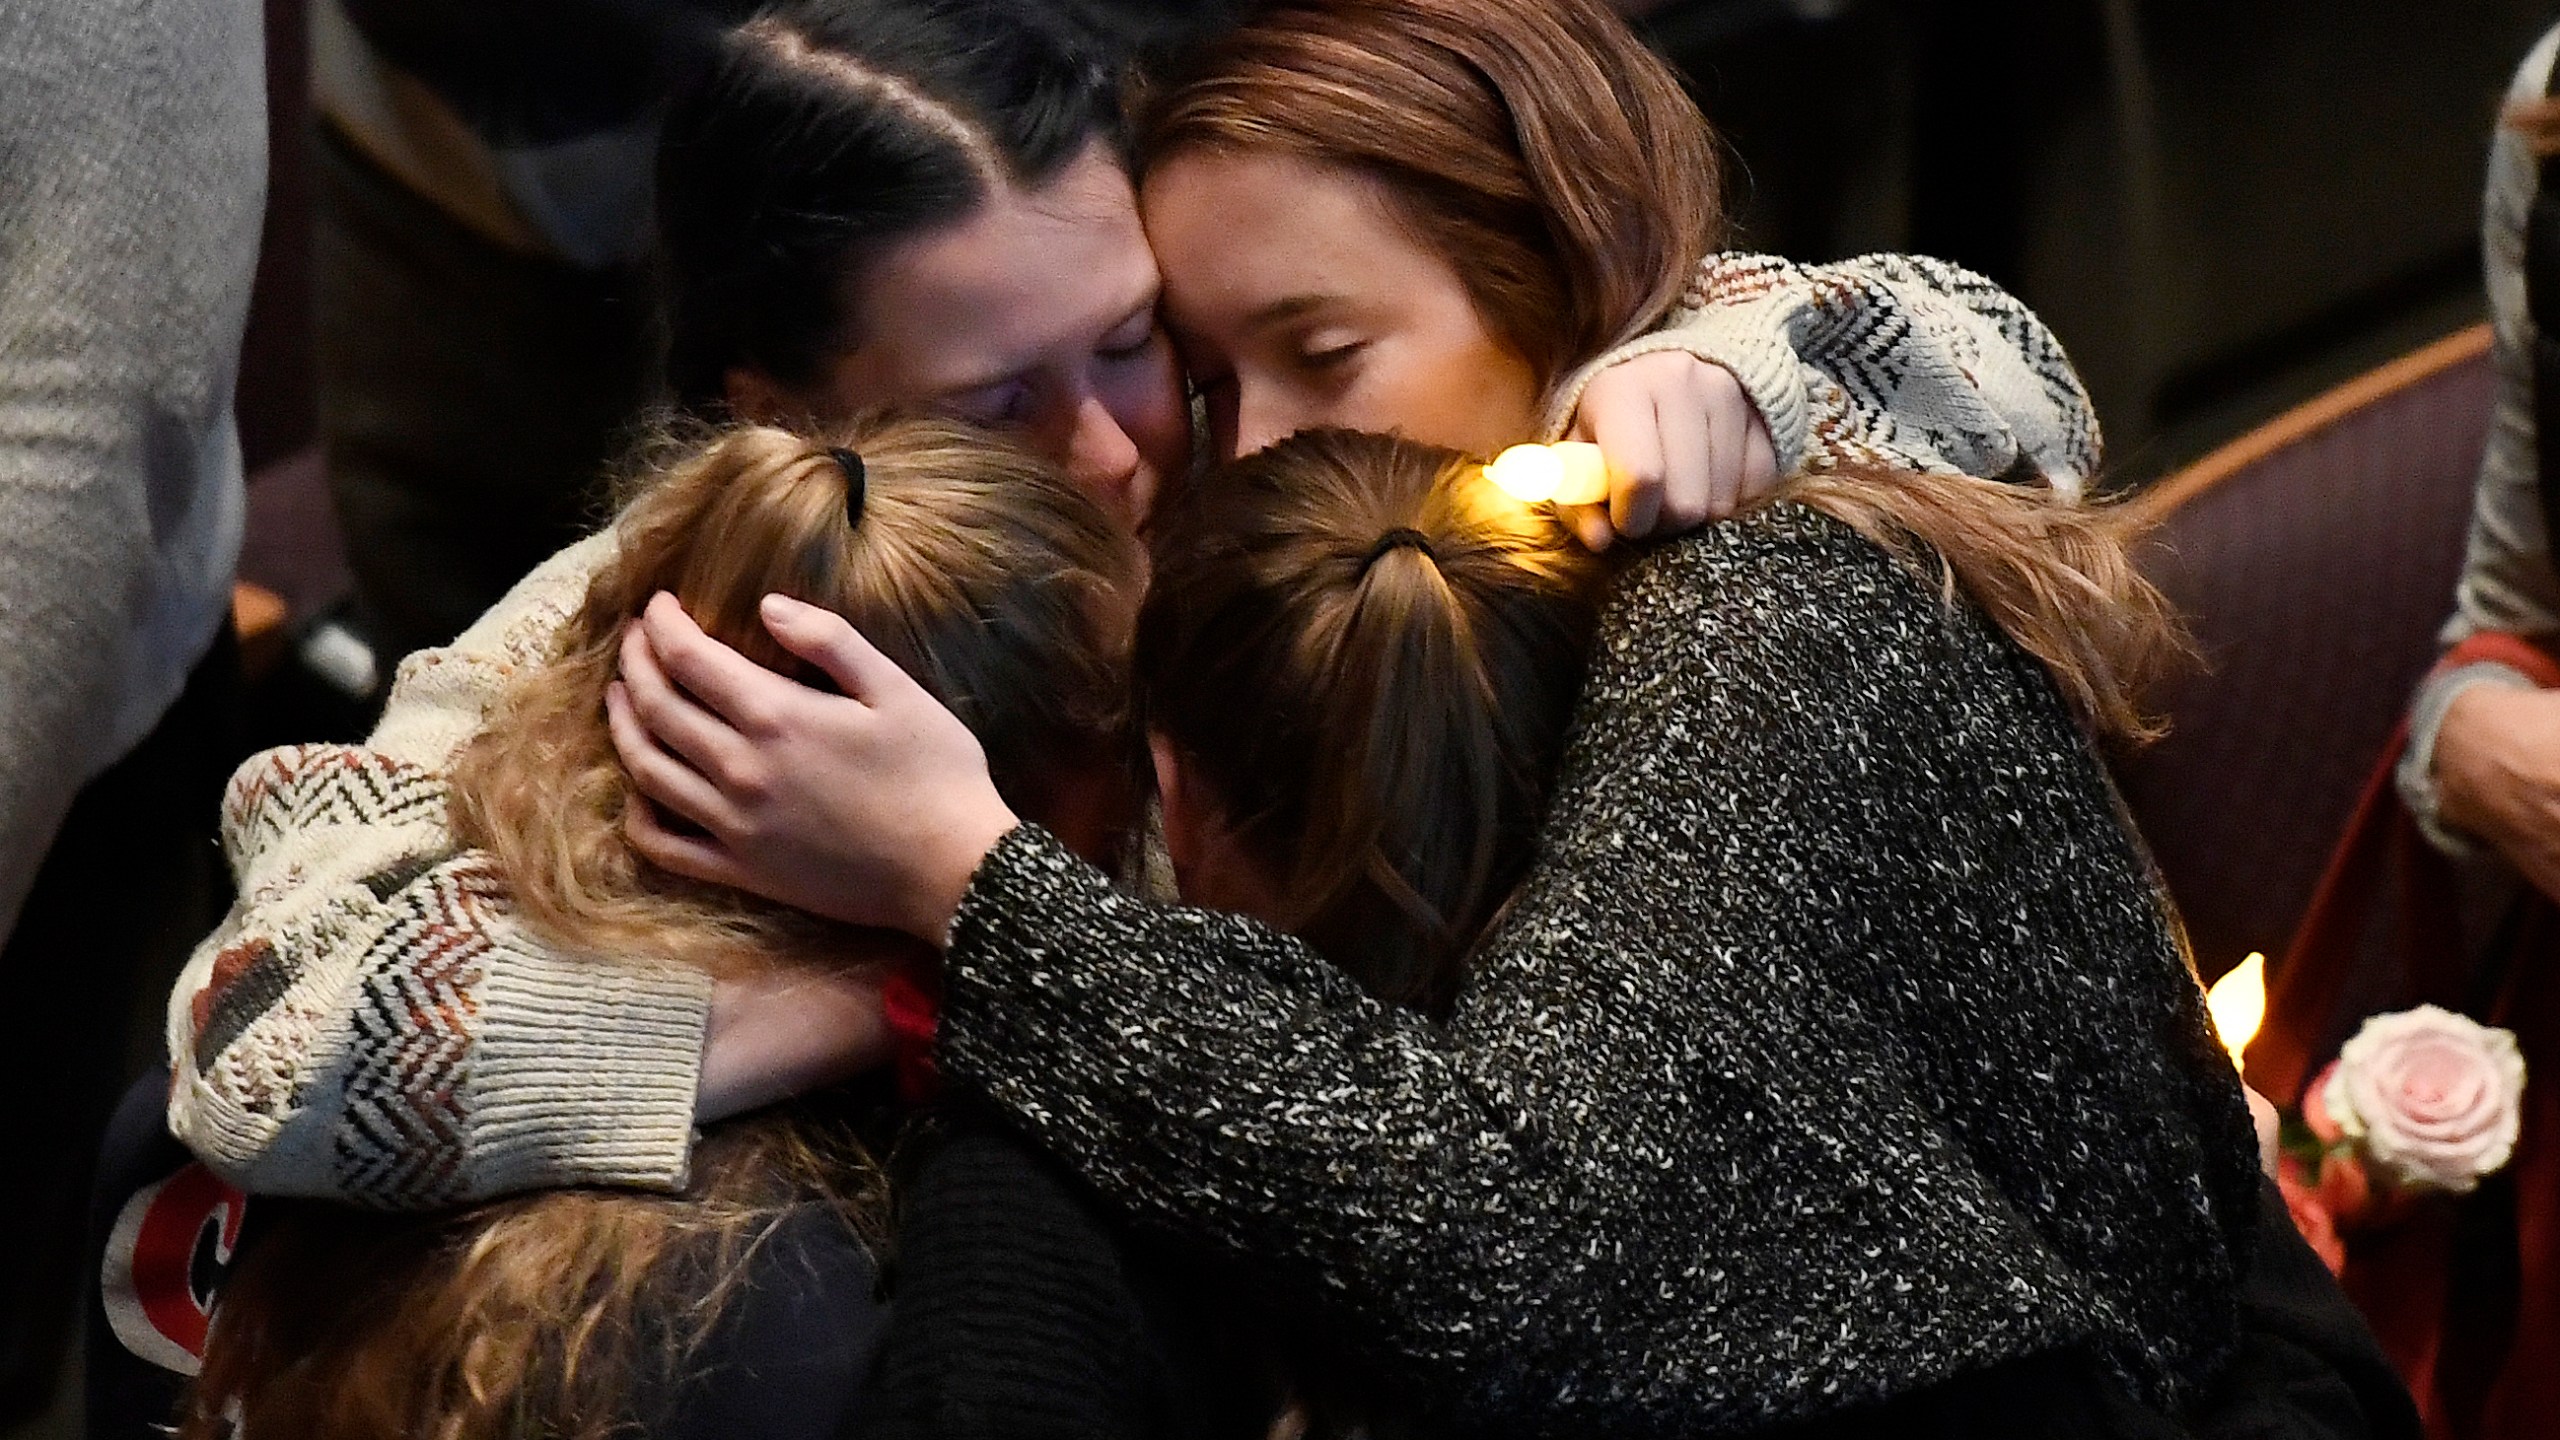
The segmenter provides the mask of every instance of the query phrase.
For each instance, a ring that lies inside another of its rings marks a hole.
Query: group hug
[[[367,741],[265,751],[232,778],[222,832],[239,899],[169,1001],[166,1124],[231,1196],[208,1321],[152,1400],[191,1437],[1197,1436],[2400,1437],[2416,1433],[2408,1394],[2275,1195],[2258,1125],[2109,763],[2158,733],[2145,686],[2187,650],[2103,486],[2091,406],[2053,335],[2009,295],[1952,265],[1891,255],[1815,267],[1729,249],[1723,151],[1678,79],[1602,0],[1274,0],[1176,47],[1139,54],[1053,8],[980,0],[780,0],[713,34],[660,125],[653,203],[665,401],[602,529],[541,565],[456,642],[409,656]],[[1487,475],[1509,446],[1596,443],[1606,494],[1525,501]]]

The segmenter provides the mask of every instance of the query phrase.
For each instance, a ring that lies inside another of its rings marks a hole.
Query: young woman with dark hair
[[[2078,470],[2047,453],[2010,456],[2008,485],[1835,454],[1767,511],[1640,557],[1616,589],[1536,856],[1444,1026],[1384,1008],[1304,944],[1235,917],[1161,908],[1117,891],[991,797],[966,737],[842,624],[781,604],[767,622],[844,693],[810,693],[701,640],[676,607],[656,603],[626,646],[616,740],[639,788],[688,832],[633,811],[634,843],[665,867],[947,947],[940,1060],[1118,1204],[1230,1255],[1337,1317],[1467,1428],[1724,1434],[1793,1423],[1889,1433],[2153,1434],[2281,1409],[2244,1283],[2265,1233],[2250,1125],[2167,910],[2095,747],[2140,735],[2139,679],[2168,639],[2161,601],[2131,570],[2111,513],[2073,503]],[[1718,211],[1690,164],[1704,131],[1673,83],[1595,0],[1315,0],[1269,7],[1178,75],[1140,120],[1146,218],[1167,272],[1168,311],[1222,447],[1240,451],[1312,422],[1368,424],[1480,450],[1558,419],[1591,348],[1643,344],[1657,304],[1710,308],[1736,270],[1713,258],[1682,286],[1652,266],[1713,245]],[[1241,771],[1186,759],[1161,755],[1169,833],[1232,837],[1227,903],[1269,922],[1302,923],[1286,883],[1335,852],[1283,824]],[[2366,1423],[2349,1385],[2317,1358],[2303,1367],[2337,1410],[2304,1404],[2295,1424]],[[1382,852],[1401,877],[1422,840]]]

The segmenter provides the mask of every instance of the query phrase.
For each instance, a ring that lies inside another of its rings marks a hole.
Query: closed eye
[[[1297,363],[1302,370],[1320,372],[1336,368],[1349,361],[1367,348],[1367,342],[1355,340],[1301,351]]]

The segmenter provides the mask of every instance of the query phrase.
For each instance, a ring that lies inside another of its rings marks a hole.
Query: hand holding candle
[[[1488,478],[1514,498],[1529,504],[1550,502],[1561,505],[1596,504],[1608,498],[1608,468],[1599,446],[1588,442],[1568,441],[1551,445],[1527,444],[1510,446],[1485,467]]]

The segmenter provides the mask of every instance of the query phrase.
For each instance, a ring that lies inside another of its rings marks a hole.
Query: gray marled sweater
[[[1477,1420],[1604,1434],[1715,1433],[1817,1415],[2011,1358],[2085,1343],[2155,1403],[2181,1402],[2227,1349],[2258,1194],[2249,1124],[2166,909],[2104,775],[2042,671],[1971,612],[1948,612],[1918,579],[1830,520],[1786,508],[1663,547],[1631,570],[1610,612],[1538,860],[1447,1027],[1377,1005],[1302,945],[1243,919],[1133,900],[1032,827],[1003,841],[977,874],[954,930],[942,1034],[946,1073],[985,1091],[1119,1203],[1270,1266],[1278,1281],[1331,1302]]]

